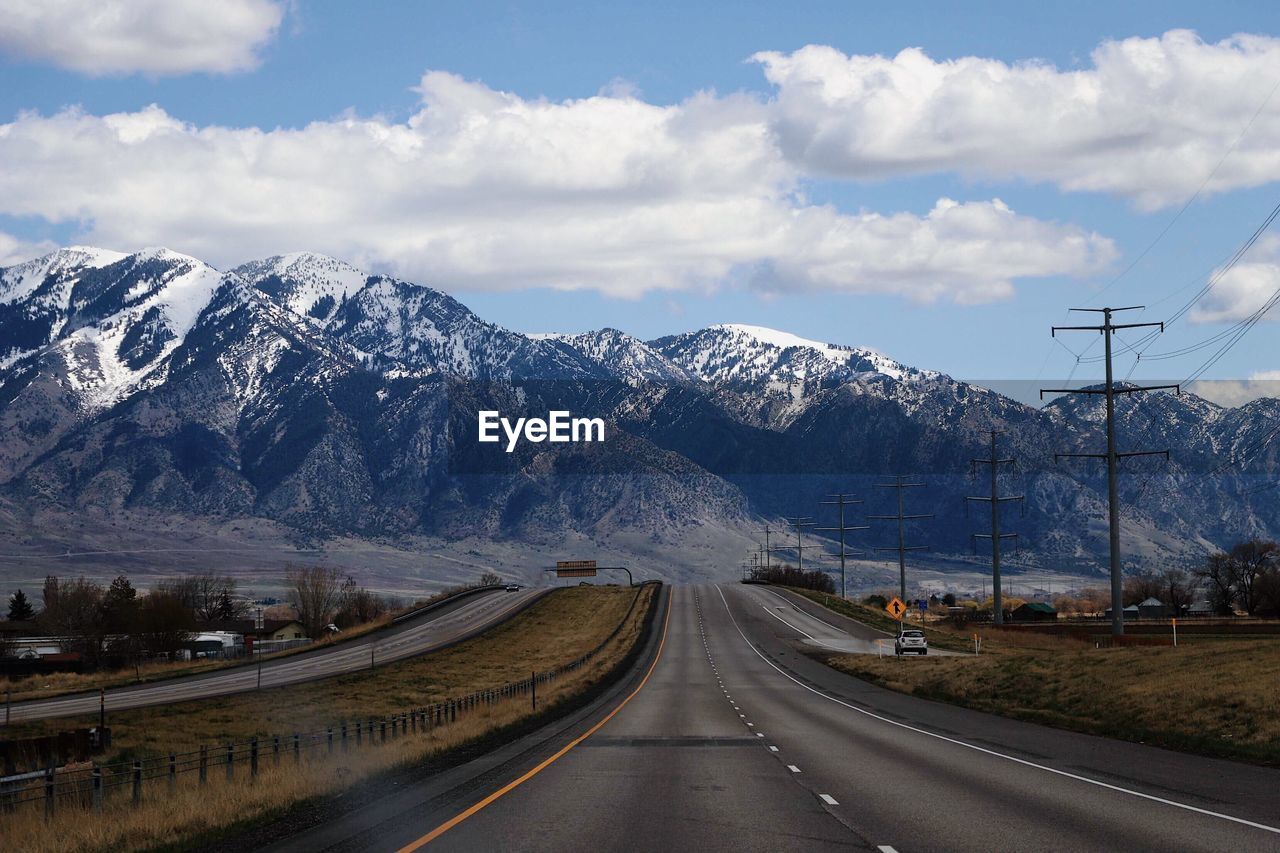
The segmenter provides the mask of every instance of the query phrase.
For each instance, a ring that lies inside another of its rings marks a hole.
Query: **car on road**
[[[519,591],[521,587],[516,583],[507,583],[505,586],[505,591]]]
[[[921,630],[909,630],[902,630],[895,640],[895,654],[900,656],[909,653],[914,653],[927,656],[928,650],[927,639]]]

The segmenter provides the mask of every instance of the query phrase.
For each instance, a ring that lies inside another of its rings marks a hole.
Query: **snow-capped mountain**
[[[561,343],[590,361],[600,374],[634,385],[643,383],[680,384],[695,382],[698,378],[670,360],[651,345],[616,329],[606,328],[601,330],[576,334],[545,334],[532,337]]]
[[[924,476],[931,485],[913,495],[913,511],[935,513],[929,540],[940,553],[964,553],[975,523],[962,516],[971,459],[987,453],[983,429],[1002,429],[1002,451],[1020,459],[1012,488],[1027,493],[1027,517],[1013,523],[1036,560],[1093,563],[1107,550],[1098,522],[1105,493],[1098,465],[1054,465],[1053,452],[1101,447],[1100,399],[1070,398],[1038,410],[934,371],[912,368],[870,349],[816,342],[771,329],[729,323],[645,343],[615,329],[568,335],[527,335],[485,321],[447,294],[310,253],[275,256],[222,273],[196,259],[160,248],[125,254],[76,246],[0,272],[0,500],[50,518],[147,513],[157,518],[271,522],[310,536],[473,535],[512,540],[675,541],[695,530],[747,530],[769,518],[813,511],[816,497],[835,489],[883,497],[872,485],[898,472]],[[1121,399],[1119,427],[1123,449],[1171,449],[1172,462],[1125,463],[1126,552],[1153,561],[1185,560],[1244,535],[1280,536],[1280,490],[1263,488],[1280,467],[1271,424],[1280,425],[1280,400],[1226,410],[1194,396],[1151,395]],[[482,408],[518,417],[562,409],[606,419],[610,440],[595,446],[523,445],[514,453],[475,442],[476,412]]]
[[[245,263],[230,272],[253,284],[295,314],[312,318],[324,324],[331,320],[340,305],[348,298],[364,287],[368,280],[368,275],[343,261],[309,252],[298,252]]]
[[[749,391],[777,393],[798,397],[854,380],[882,375],[903,382],[939,377],[937,373],[909,368],[871,349],[812,341],[784,332],[757,326],[737,324],[721,324],[693,332],[658,339],[651,344],[667,358],[693,375],[710,383]]]

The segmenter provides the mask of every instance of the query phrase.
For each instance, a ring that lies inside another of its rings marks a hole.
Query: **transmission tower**
[[[990,465],[991,485],[991,497],[974,496],[966,497],[966,501],[989,502],[991,507],[991,534],[971,534],[976,538],[989,538],[992,543],[993,615],[995,625],[1003,624],[1003,602],[1000,572],[1001,562],[1001,539],[1017,539],[1018,533],[1002,533],[1000,529],[1000,506],[1002,502],[1023,501],[1025,496],[1000,496],[998,474],[1001,465],[1013,464],[1015,460],[1011,458],[999,459],[997,452],[997,437],[1001,431],[991,430],[991,455],[989,459],[971,459],[973,465],[983,464]]]
[[[1074,326],[1052,327],[1052,334],[1056,336],[1057,331],[1093,331],[1104,335],[1105,353],[1105,387],[1101,389],[1041,389],[1041,400],[1046,393],[1104,395],[1106,403],[1106,431],[1107,449],[1105,454],[1055,453],[1055,463],[1062,458],[1085,458],[1104,459],[1107,465],[1109,522],[1109,537],[1112,613],[1112,636],[1119,636],[1124,634],[1123,611],[1123,581],[1121,561],[1117,473],[1118,461],[1123,458],[1161,455],[1168,459],[1169,451],[1143,451],[1119,453],[1116,448],[1114,408],[1116,395],[1170,389],[1180,394],[1180,385],[1134,386],[1116,388],[1113,376],[1112,353],[1112,337],[1118,330],[1157,327],[1164,333],[1164,323],[1113,324],[1111,320],[1113,312],[1139,310],[1145,306],[1131,306],[1122,308],[1070,309],[1079,312],[1103,313],[1105,322],[1100,326]]]
[[[798,569],[803,572],[803,550],[807,548],[813,548],[818,546],[812,545],[806,545],[802,544],[802,529],[805,527],[811,527],[814,523],[811,517],[795,517],[784,519],[794,526],[797,539],[796,546],[780,546],[772,550],[781,551],[787,551],[794,550],[797,552],[798,564]]]
[[[907,546],[905,539],[905,522],[909,520],[932,518],[933,514],[904,514],[905,501],[904,496],[906,488],[925,487],[924,483],[907,482],[904,476],[898,475],[893,483],[874,485],[878,488],[891,488],[897,491],[897,515],[867,516],[871,520],[896,520],[898,529],[898,546],[876,547],[876,551],[897,551],[900,571],[900,598],[905,602],[906,598],[905,571],[905,556],[908,551],[923,550],[929,546]]]
[[[846,532],[868,530],[869,526],[865,525],[852,527],[846,526],[844,510],[846,506],[862,504],[864,500],[848,500],[849,495],[844,493],[827,495],[835,500],[821,501],[821,505],[833,505],[839,508],[839,518],[838,527],[816,527],[815,531],[838,532],[840,544],[840,592],[842,600],[846,595]]]

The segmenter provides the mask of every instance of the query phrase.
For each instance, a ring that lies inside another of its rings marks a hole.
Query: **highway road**
[[[243,665],[207,673],[106,690],[106,710],[112,711],[213,697],[294,684],[367,669],[372,664],[379,665],[429,652],[484,631],[525,609],[549,590],[527,589],[516,592],[494,591],[476,594],[369,636],[261,662],[261,666]],[[93,692],[14,703],[8,712],[12,722],[99,713],[99,693]]]
[[[289,825],[286,832],[257,834],[249,846],[280,851],[347,850],[700,850],[870,850],[885,853],[931,850],[1280,850],[1280,772],[1031,725],[883,690],[833,670],[807,656],[803,632],[774,617],[772,591],[736,584],[676,588],[667,593],[668,612],[633,673],[588,708],[468,764],[377,790],[335,798],[312,817]]]

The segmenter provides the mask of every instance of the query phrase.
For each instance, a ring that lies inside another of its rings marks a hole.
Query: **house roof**
[[[1141,607],[1157,607],[1164,606],[1160,600],[1154,597],[1150,597],[1145,600],[1140,602],[1137,606]]]
[[[1055,608],[1048,604],[1043,602],[1027,602],[1016,609],[1026,609],[1049,614],[1056,614],[1057,612]]]
[[[218,630],[253,635],[273,633],[281,629],[295,624],[302,628],[301,623],[295,619],[264,619],[263,628],[258,630],[253,619],[242,619],[240,620],[224,620],[203,625],[202,630]]]

